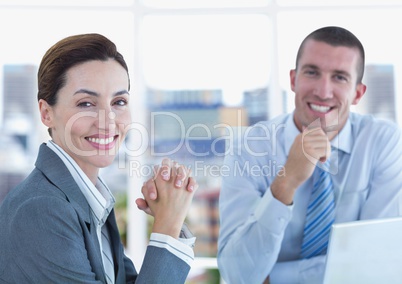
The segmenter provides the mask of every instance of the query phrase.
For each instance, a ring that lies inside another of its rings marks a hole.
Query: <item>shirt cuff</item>
[[[196,238],[192,233],[186,224],[187,223],[183,223],[181,231],[178,240],[192,248],[194,248]]]
[[[187,263],[190,267],[194,260],[194,252],[191,246],[191,239],[180,239],[178,240],[170,236],[162,234],[156,233],[151,233],[149,245],[157,247],[166,249],[173,254]],[[192,244],[194,244],[195,238],[193,236]]]
[[[273,197],[270,187],[268,188],[265,193],[258,205],[255,211],[255,217],[257,221],[267,228],[270,228],[273,232],[278,234],[282,233],[290,220],[292,216],[293,204],[288,206]],[[272,214],[273,211],[276,214]]]

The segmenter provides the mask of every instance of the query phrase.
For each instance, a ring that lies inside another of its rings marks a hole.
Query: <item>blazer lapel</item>
[[[65,165],[56,153],[55,153],[43,143],[40,147],[37,162],[36,160],[35,166],[47,177],[49,181],[57,187],[65,194],[69,201],[79,213],[80,217],[84,219],[86,223],[91,224],[90,208],[84,196]]]
[[[94,272],[100,280],[106,282],[98,238],[95,225],[92,217],[90,207],[85,197],[67,168],[63,162],[53,150],[52,150],[43,143],[40,147],[38,157],[35,166],[46,176],[48,180],[64,193],[67,199],[77,212],[80,218],[85,224],[87,231],[83,228],[85,243],[88,253],[88,257],[91,263]]]
[[[107,228],[108,228],[111,241],[112,250],[114,259],[114,266],[116,278],[116,283],[125,283],[125,276],[124,263],[122,263],[123,257],[123,253],[121,243],[121,241],[115,217],[115,216],[114,208],[109,215],[106,222]]]

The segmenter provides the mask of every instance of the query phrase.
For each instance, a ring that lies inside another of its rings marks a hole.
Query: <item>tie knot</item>
[[[326,161],[322,163],[320,162],[319,161],[316,165],[316,171],[321,172],[328,172],[329,174],[331,167],[330,159],[327,159]]]

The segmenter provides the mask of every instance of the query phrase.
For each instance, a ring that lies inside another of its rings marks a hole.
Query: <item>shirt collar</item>
[[[78,165],[64,150],[52,141],[47,142],[47,146],[55,152],[59,156],[66,166],[86,199],[90,207],[94,217],[94,219],[98,225],[102,226],[105,222],[115,203],[115,200],[112,193],[102,179],[99,176],[96,185],[93,184],[87,176],[81,169]]]
[[[291,146],[292,146],[295,139],[298,134],[300,134],[300,132],[297,128],[294,122],[294,118],[293,120],[294,115],[292,114],[287,116],[285,123],[284,133],[285,137],[284,141],[285,145],[286,153],[288,155],[290,151]]]
[[[352,149],[354,138],[353,140],[352,129],[352,125],[351,123],[350,118],[346,121],[346,123],[337,136],[331,141],[331,145],[336,148],[348,154],[350,154]]]
[[[350,118],[346,122],[346,123],[339,133],[331,142],[331,146],[350,155],[353,144],[352,128]],[[285,145],[286,153],[289,154],[290,149],[296,137],[300,132],[296,126],[294,120],[294,114],[288,116],[285,122],[285,142],[284,140]]]

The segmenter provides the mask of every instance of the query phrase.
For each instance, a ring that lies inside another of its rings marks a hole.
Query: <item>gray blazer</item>
[[[0,283],[42,283],[106,283],[99,244],[89,205],[65,165],[53,151],[44,144],[40,147],[35,170],[18,186],[9,192],[0,207]],[[136,271],[132,262],[125,256],[123,246],[120,239],[113,210],[106,222],[110,233],[115,266],[116,283],[184,283],[190,269],[189,265],[165,249],[148,246],[140,273]]]

